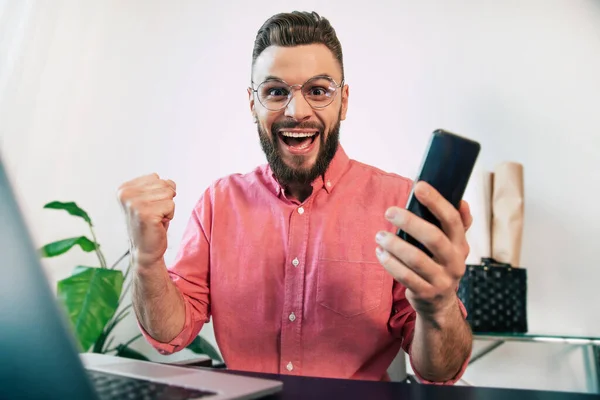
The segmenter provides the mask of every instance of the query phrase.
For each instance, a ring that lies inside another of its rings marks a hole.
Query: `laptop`
[[[165,399],[199,399],[208,400],[253,399],[279,392],[284,385],[279,381],[240,376],[206,369],[197,369],[135,360],[102,354],[78,353],[74,337],[65,313],[54,296],[20,209],[3,164],[0,157],[0,399]]]

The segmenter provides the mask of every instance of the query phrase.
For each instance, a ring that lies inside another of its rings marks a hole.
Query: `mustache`
[[[271,133],[277,133],[282,130],[287,129],[313,129],[318,130],[321,134],[324,129],[323,125],[315,121],[297,122],[289,120],[284,120],[286,121],[281,121],[273,123],[271,129]]]

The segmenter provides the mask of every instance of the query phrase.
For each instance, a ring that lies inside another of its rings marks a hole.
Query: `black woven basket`
[[[468,265],[459,287],[458,294],[468,313],[467,320],[471,326],[473,332],[510,333],[524,333],[528,331],[527,316],[527,271],[523,268],[513,268],[507,264],[498,263],[491,259],[482,259],[482,265]]]

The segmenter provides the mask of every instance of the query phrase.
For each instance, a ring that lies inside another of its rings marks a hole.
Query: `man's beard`
[[[326,171],[337,150],[339,144],[340,118],[325,139],[325,133],[322,125],[314,123],[297,123],[289,121],[274,123],[271,129],[272,138],[257,124],[261,146],[275,177],[282,186],[293,184],[307,185],[312,183],[317,177],[323,175]],[[294,155],[291,162],[293,166],[288,166],[281,157],[281,150],[278,136],[278,132],[283,128],[294,129],[318,129],[320,135],[314,140],[319,140],[319,150],[315,164],[310,168],[303,168],[299,166],[304,162],[305,156],[299,155]]]

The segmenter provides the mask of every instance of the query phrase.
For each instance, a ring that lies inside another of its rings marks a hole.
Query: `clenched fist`
[[[134,259],[138,266],[150,266],[162,260],[167,248],[167,230],[170,222],[174,216],[175,204],[173,200],[176,195],[176,186],[173,181],[160,179],[157,174],[151,174],[134,179],[121,185],[118,191],[118,197],[125,213],[129,236],[131,241],[131,249]]]

